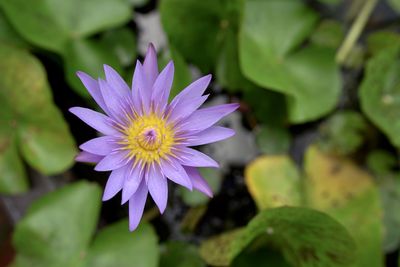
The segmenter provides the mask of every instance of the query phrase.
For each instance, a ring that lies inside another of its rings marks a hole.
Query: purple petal
[[[111,67],[105,64],[103,65],[106,78],[107,81],[115,93],[117,94],[122,98],[126,98],[130,96],[130,88],[117,72]]]
[[[235,131],[229,128],[222,127],[218,126],[213,126],[192,136],[187,138],[185,143],[189,146],[195,146],[202,145],[215,142],[226,139],[233,136],[235,133]]]
[[[185,167],[185,169],[191,180],[195,189],[201,192],[210,197],[213,197],[213,193],[212,190],[205,179],[204,179],[196,168],[189,167]]]
[[[112,117],[120,121],[125,119],[126,115],[126,113],[124,107],[127,103],[128,99],[126,98],[122,98],[116,94],[114,89],[110,87],[110,86],[105,80],[99,79],[98,81],[100,88],[102,94],[107,107]]]
[[[145,183],[144,179],[143,179],[137,190],[132,196],[129,201],[129,227],[130,231],[134,231],[137,227],[141,219],[144,209],[145,203],[147,198],[148,190]]]
[[[97,163],[103,159],[103,156],[97,155],[84,151],[83,151],[79,153],[75,158],[76,161],[81,162],[93,163]]]
[[[179,93],[172,101],[170,106],[173,109],[177,108],[180,105],[185,105],[186,102],[193,98],[199,97],[203,94],[210,82],[212,77],[210,74],[200,78],[192,83]]]
[[[168,118],[170,122],[178,121],[187,117],[193,113],[196,110],[205,102],[209,95],[205,95],[200,97],[188,99],[183,105],[180,105],[176,106],[172,111],[171,109],[171,114],[169,118]]]
[[[173,80],[174,70],[174,66],[172,61],[170,61],[157,78],[153,86],[152,90],[152,94],[151,101],[153,104],[156,110],[163,112],[167,104]]]
[[[219,164],[214,160],[205,154],[193,149],[185,147],[179,147],[175,153],[177,154],[177,157],[181,164],[185,166],[198,167],[219,167]]]
[[[127,151],[116,151],[111,153],[106,156],[95,166],[95,170],[98,171],[107,171],[114,170],[120,168],[126,164],[128,160],[128,156],[129,152]]]
[[[112,171],[107,181],[107,183],[104,190],[103,197],[103,201],[107,201],[108,200],[115,196],[122,188],[125,176],[126,171],[126,167],[122,167]]]
[[[103,111],[104,110],[107,114],[108,110],[106,106],[97,81],[91,77],[87,74],[79,71],[76,73],[79,78],[89,93],[95,101],[100,107]]]
[[[157,165],[153,164],[148,170],[146,179],[149,192],[160,211],[160,213],[163,213],[166,207],[167,203],[168,195],[168,191],[167,180],[161,172],[161,171]]]
[[[98,155],[105,156],[112,152],[114,149],[118,148],[118,146],[115,142],[115,138],[108,136],[103,136],[101,137],[95,138],[86,142],[82,144],[79,148],[90,153]]]
[[[234,103],[228,104],[220,105],[208,108],[201,109],[196,111],[189,117],[179,126],[181,130],[188,131],[201,131],[211,126],[225,116],[231,113],[236,110],[239,106],[239,104]]]
[[[174,182],[187,188],[190,190],[194,189],[193,188],[192,184],[186,172],[182,166],[177,162],[176,162],[164,160],[160,165],[162,173],[167,177]]]
[[[143,79],[143,72],[141,63],[137,60],[132,80],[132,97],[134,108],[137,113],[141,115],[142,113],[142,101],[141,90],[145,89],[144,88],[145,83]],[[150,99],[150,92],[148,95],[148,99]]]
[[[101,113],[85,108],[78,107],[74,107],[69,109],[69,111],[75,115],[83,121],[88,125],[100,132],[106,135],[119,135],[119,132],[115,129],[113,127],[113,121],[108,117]]]
[[[143,64],[143,68],[145,76],[146,77],[149,88],[151,88],[156,80],[156,79],[158,75],[158,70],[157,55],[154,46],[150,42]]]
[[[124,182],[122,194],[122,199],[121,204],[123,204],[127,202],[137,190],[142,180],[143,175],[142,170],[142,166],[140,165],[135,166],[135,167],[131,166],[129,171],[128,171]]]

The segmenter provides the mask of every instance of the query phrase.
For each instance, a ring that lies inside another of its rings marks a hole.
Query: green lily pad
[[[10,22],[23,37],[34,44],[43,48],[60,53],[64,50],[66,43],[71,40],[86,37],[106,29],[120,25],[128,21],[131,17],[131,9],[128,3],[123,0],[107,1],[109,0],[73,0],[69,1],[57,0],[38,0],[33,4],[28,5],[24,0],[17,0],[13,1],[1,0],[0,4]]]
[[[178,50],[189,63],[193,63],[200,67],[203,72],[209,72],[215,64],[219,56],[222,43],[224,42],[224,32],[230,29],[237,27],[238,15],[241,6],[239,1],[224,0],[220,1],[206,0],[207,1],[185,0],[165,0],[160,3],[161,20],[168,37],[170,44]]]
[[[289,131],[285,128],[277,126],[271,126],[267,125],[265,126],[261,126],[256,132],[256,139],[258,146],[262,153],[269,155],[274,155],[285,154],[289,152],[291,137]]]
[[[0,41],[1,43],[5,43],[19,47],[23,48],[24,47],[28,46],[27,42],[19,35],[8,21],[5,16],[3,11],[0,10]]]
[[[337,155],[346,155],[354,152],[363,144],[366,134],[368,125],[363,116],[357,112],[348,110],[349,111],[341,111],[335,114],[331,117],[319,127],[320,140],[318,144],[321,149],[326,152]]]
[[[82,96],[88,98],[89,94],[79,79],[76,75],[76,71],[82,71],[97,79],[99,77],[104,77],[103,64],[107,64],[114,68],[117,72],[122,73],[122,68],[118,56],[110,51],[116,47],[109,47],[107,43],[89,39],[84,39],[82,40],[76,40],[68,44],[66,50],[64,51],[65,65],[65,73],[68,82],[77,93]]]
[[[209,265],[216,266],[228,266],[246,248],[261,240],[265,244],[281,252],[287,262],[294,266],[304,267],[309,266],[319,267],[348,266],[352,263],[355,246],[354,242],[344,227],[324,213],[304,208],[284,207],[279,208],[268,209],[261,212],[249,222],[245,228],[210,239],[203,243],[200,251],[202,256]],[[269,252],[264,255],[268,256]]]
[[[388,1],[392,8],[398,12],[400,12],[400,0],[388,0]]]
[[[107,47],[111,48],[111,50],[118,58],[121,65],[125,67],[131,65],[135,61],[136,57],[136,39],[134,33],[127,27],[122,27],[124,28],[113,29],[106,32],[102,35],[102,42],[106,44]]]
[[[311,34],[310,41],[317,45],[334,48],[334,49],[338,49],[342,42],[345,36],[344,30],[341,24],[334,20],[323,20],[317,27],[315,31]],[[333,2],[336,0],[324,0]]]
[[[400,45],[400,35],[394,32],[386,31],[378,31],[368,35],[367,42],[367,46],[368,52],[372,55],[374,55],[387,48]]]
[[[271,0],[267,1],[257,0],[246,0],[239,36],[239,48],[240,66],[245,76],[259,86],[280,92],[287,96],[288,111],[290,121],[294,123],[302,123],[317,119],[333,110],[338,100],[341,88],[341,80],[339,71],[334,59],[335,50],[328,47],[312,44],[300,49],[300,45],[314,29],[318,16],[301,1],[293,0]]]
[[[319,150],[314,146],[308,148],[305,157],[305,171],[306,179],[304,185],[306,196],[307,206],[327,213],[344,225],[356,241],[358,247],[356,260],[353,266],[362,267],[366,266],[375,267],[381,267],[383,262],[382,243],[382,210],[377,186],[373,182],[373,178],[365,171],[356,166],[353,162],[345,158],[332,156],[324,153]]]
[[[69,266],[77,266],[85,254],[96,226],[100,208],[101,189],[97,186],[83,181],[75,184],[67,186],[59,190],[44,196],[33,203],[25,217],[17,224],[14,235],[13,240],[14,245],[17,251],[16,265],[20,267],[28,266],[32,267]]]
[[[172,241],[163,245],[161,249],[162,252],[161,257],[160,266],[165,267],[206,267],[205,263],[199,256],[197,248],[195,246],[182,242]]]
[[[383,175],[390,174],[395,168],[397,164],[397,161],[394,155],[390,154],[388,151],[382,150],[374,150],[369,153],[367,159],[367,165],[368,167],[374,174],[379,175]]]
[[[61,113],[53,103],[51,94],[44,69],[39,61],[27,52],[4,44],[0,44],[0,55],[2,59],[0,63],[0,70],[3,74],[0,78],[0,104],[2,108],[0,112],[2,130],[0,136],[5,144],[17,145],[24,159],[33,167],[45,174],[54,174],[63,171],[72,165],[74,156],[76,152],[75,144]],[[11,160],[16,163],[7,167],[10,174],[12,167],[14,170],[14,175],[18,175],[19,185],[26,184],[24,172],[21,165],[18,161],[17,148],[10,148],[8,156],[1,156],[5,160]]]
[[[400,45],[396,45],[383,50],[370,59],[367,64],[365,76],[359,89],[359,95],[361,103],[361,108],[368,118],[381,130],[385,133],[394,146],[400,147],[400,122],[398,119],[400,115],[400,78],[398,74],[400,71],[400,59],[399,55]]]
[[[158,239],[154,230],[149,224],[143,223],[133,232],[129,232],[128,220],[123,220],[107,227],[101,231],[96,236],[92,244],[89,249],[86,262],[83,266],[88,267],[131,267],[131,265],[145,267],[157,267],[159,259],[158,243]]]
[[[259,209],[273,208],[287,205],[290,206],[298,206],[301,204],[300,175],[294,163],[288,156],[283,155],[281,156],[262,156],[257,159],[248,165],[245,170],[245,182],[252,197],[255,201]]]

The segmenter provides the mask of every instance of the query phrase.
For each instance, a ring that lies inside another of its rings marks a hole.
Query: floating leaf
[[[367,42],[367,48],[369,53],[373,55],[374,55],[387,48],[400,45],[400,35],[396,33],[388,31],[378,31],[368,35]]]
[[[400,12],[400,0],[388,0],[389,3],[392,7],[394,9],[398,12]]]
[[[45,174],[53,174],[64,170],[73,164],[73,158],[76,152],[74,141],[63,118],[61,113],[52,102],[52,97],[43,67],[38,60],[25,51],[20,50],[0,43],[0,55],[2,59],[0,63],[0,70],[2,74],[0,78],[0,92],[1,118],[2,131],[6,137],[10,138],[9,142],[18,145],[20,151],[25,160],[35,168]],[[21,164],[16,163],[15,169],[20,175],[24,175],[21,171]],[[14,137],[17,138],[17,142],[11,141]],[[17,151],[10,147],[11,151]]]
[[[161,257],[160,266],[165,267],[207,267],[203,261],[200,257],[198,253],[197,248],[192,245],[183,242],[179,242],[175,241],[176,242],[169,242],[165,244],[162,248],[162,252]]]
[[[338,49],[342,42],[344,38],[344,31],[342,25],[338,22],[334,20],[325,20],[320,23],[316,29],[312,34],[310,38],[311,42],[317,45]],[[333,2],[338,0],[324,0]]]
[[[320,212],[303,208],[284,207],[272,209],[264,210],[251,220],[247,226],[241,230],[231,233],[227,233],[209,240],[202,244],[201,250],[201,254],[208,264],[215,266],[227,266],[247,247],[261,238],[264,243],[273,248],[282,252],[286,260],[294,266],[304,267],[309,266],[319,267],[350,266],[352,261],[355,247],[354,242],[345,228],[327,215]]]
[[[209,72],[215,64],[220,53],[220,47],[224,39],[224,32],[231,28],[237,27],[238,13],[240,9],[240,1],[234,0],[235,1],[227,0],[218,1],[208,0],[204,1],[188,0],[165,0],[160,3],[161,20],[168,37],[170,43],[174,47],[181,53],[188,62],[196,64],[204,72]]]
[[[291,123],[301,123],[316,119],[328,113],[336,106],[341,88],[341,82],[339,70],[334,60],[335,50],[331,48],[315,45],[310,45],[302,49],[296,49],[307,37],[313,29],[318,17],[315,12],[308,8],[303,2],[295,0],[273,0],[269,1],[255,0],[246,0],[239,38],[239,52],[241,68],[245,76],[258,85],[285,94],[288,98],[288,110]]]
[[[374,150],[369,153],[367,159],[367,163],[368,167],[374,174],[379,175],[383,175],[390,174],[395,167],[396,167],[397,161],[395,157],[391,154],[388,152],[384,150]]]
[[[400,117],[400,77],[398,74],[400,71],[400,66],[399,53],[400,45],[396,45],[394,46],[383,50],[370,59],[367,64],[365,76],[359,90],[359,95],[361,103],[361,108],[368,118],[379,128],[385,133],[393,145],[400,147],[400,120],[397,119]]]
[[[101,189],[97,186],[84,181],[68,186],[44,196],[32,204],[26,216],[17,224],[14,235],[14,244],[17,251],[16,264],[20,267],[28,266],[30,267],[77,266],[81,259],[85,255],[86,250],[96,226],[100,208]]]
[[[319,145],[322,150],[336,155],[346,155],[354,152],[363,144],[367,127],[367,123],[362,115],[354,111],[341,111],[335,114],[320,126],[319,131],[320,136]]]
[[[381,216],[382,212],[377,188],[373,182],[372,177],[365,171],[359,168],[348,159],[330,156],[319,151],[315,146],[311,146],[306,152],[305,161],[305,170],[306,178],[304,186],[306,194],[307,205],[312,208],[325,212],[343,224],[351,234],[355,240],[358,246],[357,255],[357,260],[354,266],[360,266],[381,267],[383,262],[382,245],[382,227]]]
[[[245,172],[245,181],[248,189],[259,209],[263,209],[284,206],[297,206],[301,204],[300,179],[299,173],[294,163],[288,156],[283,155],[281,156],[263,156],[258,158],[247,166]]]
[[[67,1],[61,0],[38,0],[33,4],[28,5],[25,0],[17,0],[13,1],[1,0],[0,4],[11,23],[22,36],[34,44],[43,48],[60,53],[64,50],[64,46],[71,40],[89,36],[100,31],[120,25],[129,20],[131,16],[131,10],[128,3],[123,0],[107,1],[109,0],[71,0]]]
[[[288,130],[282,127],[276,126],[262,126],[257,132],[256,130],[256,140],[259,147],[262,153],[269,155],[286,154],[289,150],[291,138]]]
[[[66,68],[65,66],[66,77],[68,82],[77,93],[84,97],[89,97],[89,94],[79,79],[76,75],[76,71],[83,71],[96,78],[104,76],[103,64],[107,64],[115,68],[120,74],[122,71],[122,67],[116,54],[110,53],[110,49],[115,49],[112,47],[108,47],[106,43],[88,39],[78,40],[69,43],[64,53]]]
[[[17,46],[22,48],[27,46],[28,45],[9,23],[6,18],[3,11],[0,11],[0,42],[2,43],[6,43],[8,44]]]
[[[105,32],[102,37],[102,42],[106,44],[107,47],[111,48],[111,51],[118,57],[119,61],[122,66],[128,66],[133,63],[136,57],[136,41],[134,33],[127,27],[115,29]]]
[[[104,229],[97,235],[92,244],[87,255],[87,259],[84,266],[89,267],[130,267],[133,265],[143,267],[157,267],[159,259],[158,242],[156,234],[154,230],[149,224],[143,223],[133,232],[128,231],[129,228],[127,220],[122,221],[111,225]]]

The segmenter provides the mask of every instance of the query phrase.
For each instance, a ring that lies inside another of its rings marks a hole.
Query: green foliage
[[[347,231],[338,223],[325,214],[308,209],[287,207],[264,210],[253,218],[245,228],[213,238],[205,242],[201,248],[201,254],[208,264],[215,266],[227,266],[245,249],[256,242],[260,242],[261,237],[263,243],[282,252],[287,262],[291,263],[292,266],[322,266],[327,267],[332,266],[350,266],[353,256],[355,246],[353,241]],[[264,258],[265,262],[272,264],[269,260],[273,261],[277,258]],[[260,257],[268,256],[270,253],[264,254],[259,253]]]
[[[346,155],[354,152],[363,144],[367,129],[367,123],[360,113],[352,111],[340,111],[329,118],[326,122],[321,125],[319,130],[320,136],[319,144],[322,150],[335,155]]]
[[[109,226],[99,232],[91,243],[92,236],[95,232],[100,209],[101,189],[96,185],[85,182],[79,182],[64,187],[41,198],[33,203],[24,219],[19,222],[16,228],[13,239],[17,254],[14,265],[18,267],[52,267],[56,266],[61,267],[79,266],[84,267],[100,267],[117,266],[124,267],[132,266],[132,262],[142,267],[158,267],[158,250],[157,239],[153,230],[148,224],[143,224],[133,233],[128,233],[128,221],[122,221]]]
[[[0,78],[0,101],[1,109],[0,113],[1,135],[2,153],[0,166],[7,174],[2,177],[0,192],[7,193],[22,191],[26,189],[26,181],[25,174],[18,150],[26,161],[34,168],[45,174],[53,174],[63,171],[72,165],[76,151],[74,142],[61,113],[52,101],[52,97],[44,70],[40,62],[26,51],[17,49],[4,44],[0,44],[0,55],[2,59],[0,63],[0,70],[2,74]]]
[[[165,244],[161,249],[161,257],[159,266],[166,267],[188,267],[186,266],[195,267],[207,267],[203,261],[200,257],[198,253],[197,248],[193,246],[183,242],[172,241]]]
[[[36,0],[35,4],[27,5],[26,1],[20,0],[11,1],[1,0],[0,4],[9,20],[19,33],[26,39],[34,44],[46,49],[57,52],[62,53],[66,45],[69,41],[86,37],[103,30],[117,26],[129,20],[131,13],[127,2],[122,0],[111,1],[103,0],[86,0],[82,1],[78,0],[65,1],[61,0],[52,1],[48,0]]]
[[[245,0],[243,19],[241,25],[239,39],[239,52],[241,68],[246,77],[263,87],[283,93],[287,96],[289,118],[292,123],[300,123],[316,119],[330,112],[336,105],[341,87],[341,82],[338,70],[334,60],[334,49],[318,45],[310,45],[302,49],[298,49],[299,45],[304,41],[313,29],[318,18],[317,14],[304,5],[301,1],[291,0],[273,0],[269,1]]]
[[[256,138],[257,144],[262,153],[269,155],[270,154],[274,155],[279,154],[286,154],[289,149],[291,139],[290,134],[287,129],[277,126],[262,126],[256,133]]]
[[[398,74],[400,71],[400,66],[399,53],[400,45],[394,45],[383,50],[374,56],[368,61],[365,76],[359,89],[359,95],[361,103],[361,107],[363,111],[370,120],[385,133],[393,145],[399,147],[400,145],[400,122],[398,119],[400,116],[400,77]]]

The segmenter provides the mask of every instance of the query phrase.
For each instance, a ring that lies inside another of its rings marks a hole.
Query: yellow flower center
[[[124,129],[125,139],[120,143],[123,144],[125,149],[129,151],[129,158],[135,158],[135,162],[150,163],[155,162],[159,162],[161,158],[164,158],[171,153],[171,148],[175,143],[174,132],[171,125],[168,124],[165,119],[159,117],[153,114],[143,116],[130,119],[131,124]]]

